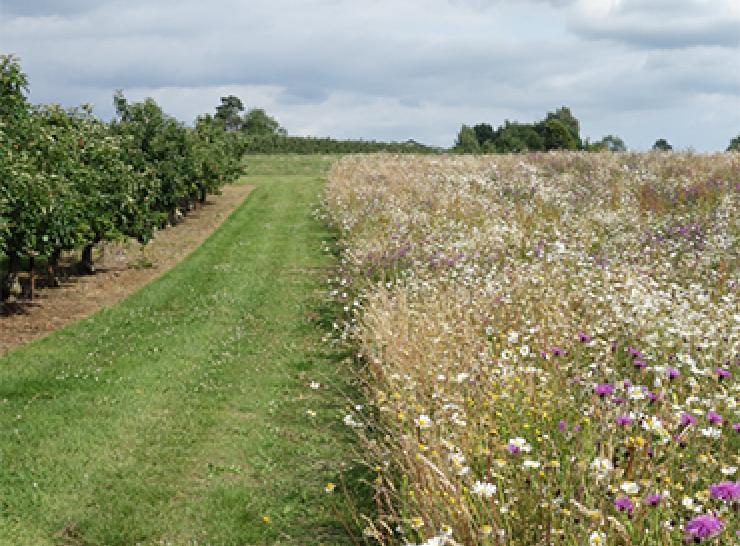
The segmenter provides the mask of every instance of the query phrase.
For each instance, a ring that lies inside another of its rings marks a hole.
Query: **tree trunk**
[[[55,249],[49,257],[47,263],[47,282],[50,287],[56,287],[60,286],[60,282],[58,276],[58,265],[61,252],[59,249]]]
[[[11,252],[8,256],[8,269],[0,280],[0,301],[5,301],[15,292],[17,292],[18,273],[20,269],[21,261],[20,257],[17,253]]]
[[[206,203],[207,193],[205,189],[202,189],[200,193],[200,197],[199,199],[201,204],[205,204]]]
[[[93,250],[94,244],[91,243],[86,245],[83,249],[82,254],[81,264],[83,272],[87,274],[95,274],[95,267],[93,261]]]
[[[29,299],[32,300],[34,299],[36,279],[35,272],[35,256],[30,256],[29,259]]]

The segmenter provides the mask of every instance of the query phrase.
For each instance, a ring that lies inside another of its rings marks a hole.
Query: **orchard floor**
[[[324,486],[347,474],[353,440],[340,421],[349,383],[344,356],[321,341],[332,316],[324,301],[326,271],[334,259],[321,249],[334,235],[312,217],[330,159],[316,156],[250,158],[247,181],[256,186],[247,198],[205,242],[177,266],[120,303],[0,357],[0,545],[28,546],[241,545],[352,545],[339,513],[348,510],[338,494],[325,494]]]
[[[137,243],[105,244],[102,255],[96,256],[97,274],[88,276],[72,275],[63,280],[59,288],[38,290],[34,299],[0,304],[0,354],[89,316],[104,307],[112,306],[173,267],[203,242],[245,198],[253,186],[245,184],[234,184],[225,187],[221,195],[210,196],[205,206],[189,213],[183,221],[173,228],[159,231],[153,241],[143,247]],[[62,259],[71,265],[77,256],[66,256]]]

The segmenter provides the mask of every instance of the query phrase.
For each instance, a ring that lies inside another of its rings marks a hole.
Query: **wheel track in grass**
[[[348,461],[351,441],[336,416],[344,401],[338,393],[348,380],[337,364],[343,355],[330,352],[321,342],[323,332],[313,317],[324,288],[324,271],[332,262],[321,250],[322,241],[333,236],[311,216],[323,182],[324,162],[306,158],[313,171],[296,175],[255,177],[256,189],[208,240],[179,265],[120,304],[0,358],[0,472],[0,545],[143,545],[352,544],[335,515],[327,507],[323,484],[337,480],[338,469]],[[307,386],[314,379],[332,388],[315,391]]]

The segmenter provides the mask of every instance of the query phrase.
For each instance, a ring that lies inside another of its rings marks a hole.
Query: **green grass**
[[[320,341],[331,311],[322,307],[325,271],[333,261],[320,247],[334,236],[311,217],[331,157],[309,156],[265,156],[247,159],[247,182],[258,185],[248,198],[200,248],[167,274],[114,307],[0,358],[0,545],[146,545],[351,544],[322,489],[327,481],[338,481],[339,470],[349,460],[352,440],[339,418],[347,381],[343,355],[331,351]],[[312,379],[330,387],[316,391],[307,386]]]

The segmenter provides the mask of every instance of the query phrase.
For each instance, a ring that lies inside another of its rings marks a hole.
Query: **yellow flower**
[[[328,482],[325,487],[324,489],[326,493],[333,493],[337,485],[331,482]]]
[[[267,515],[263,515],[262,518],[262,522],[265,524],[269,524],[270,522],[270,517]]]

